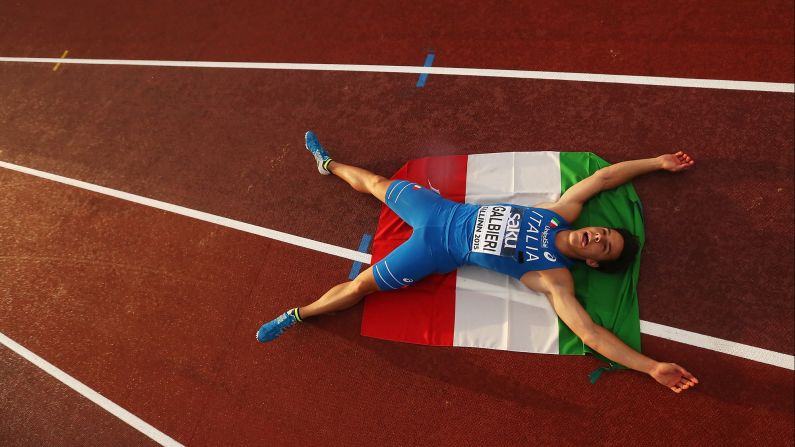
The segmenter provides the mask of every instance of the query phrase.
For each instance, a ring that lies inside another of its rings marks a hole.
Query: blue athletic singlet
[[[556,232],[569,228],[569,224],[560,216],[551,210],[507,204],[494,205],[465,205],[455,216],[452,232],[466,232],[467,245],[459,248],[458,257],[462,258],[465,263],[479,266],[509,275],[518,279],[526,272],[569,267],[574,263],[559,252],[554,243]]]
[[[466,264],[472,264],[519,278],[526,272],[571,266],[572,262],[559,253],[554,244],[554,236],[558,231],[569,228],[568,223],[560,216],[550,210],[506,204],[490,205],[462,204],[445,199],[438,194],[419,185],[405,180],[396,180],[391,183],[386,193],[386,205],[414,229],[410,238],[373,266],[373,274],[380,290],[391,290],[410,285],[433,273],[446,273]]]

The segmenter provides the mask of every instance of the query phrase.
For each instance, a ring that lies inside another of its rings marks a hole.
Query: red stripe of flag
[[[414,285],[395,291],[374,293],[366,298],[362,323],[362,335],[383,339],[423,344],[452,346],[455,320],[455,271],[445,275],[433,275]],[[423,158],[409,161],[391,178],[408,180],[438,191],[443,197],[463,203],[466,193],[467,155]],[[373,244],[373,265],[410,237],[412,229],[387,207],[383,206]]]

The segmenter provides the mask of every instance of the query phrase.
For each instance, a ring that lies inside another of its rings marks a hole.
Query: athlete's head
[[[637,254],[639,246],[638,238],[627,230],[616,228],[594,227],[587,227],[572,231],[568,234],[568,241],[569,247],[576,257],[583,260],[591,267],[607,272],[619,272],[625,270],[634,260]]]

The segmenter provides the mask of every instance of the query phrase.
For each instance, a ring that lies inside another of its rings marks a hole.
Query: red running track
[[[12,173],[2,172],[3,184],[14,184],[14,203],[22,207],[15,236],[31,244],[24,253],[5,262],[17,271],[24,269],[26,276],[2,285],[14,299],[4,303],[4,332],[186,445],[246,445],[277,438],[285,445],[419,445],[423,444],[474,445],[496,441],[502,445],[550,444],[581,445],[594,438],[620,443],[666,439],[677,444],[710,443],[729,436],[739,444],[780,439],[792,416],[792,372],[644,336],[645,352],[658,358],[672,357],[698,372],[703,384],[687,395],[676,395],[636,373],[607,374],[596,387],[589,384],[585,374],[597,366],[595,359],[531,355],[484,350],[424,347],[386,342],[358,336],[360,309],[313,321],[265,348],[252,340],[259,318],[337,280],[349,263],[327,256],[307,265],[304,250],[135,205]],[[30,430],[54,431],[70,441],[81,439],[67,428],[31,422],[7,428],[11,446]],[[14,406],[1,407],[15,419],[58,401],[59,395],[23,401],[17,394]],[[83,429],[101,430],[111,416],[82,411],[80,400],[65,406],[80,415]],[[312,281],[296,282],[296,270]],[[131,435],[110,432],[122,441]]]
[[[189,445],[253,444],[277,438],[285,445],[441,445],[633,443],[792,445],[793,372],[644,336],[644,353],[680,362],[698,374],[703,384],[681,397],[632,372],[607,375],[592,387],[585,375],[599,365],[592,359],[411,346],[359,337],[360,308],[310,322],[265,349],[252,338],[260,323],[288,307],[311,299],[348,276],[348,261],[2,170],[0,211],[0,251],[0,291],[0,330],[177,440]],[[635,182],[645,206],[649,240],[641,274],[640,305],[643,319],[792,354],[793,336],[793,225],[793,98],[783,94],[431,76],[424,90],[415,89],[416,76],[401,75],[64,66],[56,72],[41,65],[0,64],[0,101],[0,159],[351,248],[376,225],[378,203],[316,173],[300,142],[306,128],[315,128],[336,156],[389,175],[408,159],[426,155],[521,150],[590,150],[613,162],[682,147],[693,151],[699,167],[681,176],[653,175]],[[56,25],[70,11],[41,7],[37,23],[17,10],[0,42],[1,54],[41,56],[47,44],[64,44],[58,33],[91,43],[80,57],[208,59],[252,51],[252,60],[274,61],[262,40],[251,46],[219,37],[206,46],[183,45],[196,22],[212,30],[228,29],[237,7],[221,12],[200,8],[176,21],[178,6],[161,6],[158,15],[186,27],[155,26],[156,30],[135,34],[150,15],[145,7],[103,22],[104,6],[97,5],[91,19],[76,13],[54,37],[24,38],[34,23]],[[0,443],[24,446],[61,438],[65,444],[84,443],[86,429],[117,444],[142,444],[141,436],[31,368],[3,348],[2,363],[2,400]],[[293,61],[420,64],[427,44],[409,52],[366,54],[356,50],[374,39],[319,43],[313,32],[332,29],[345,15],[308,20],[319,15],[306,7],[300,15],[315,26],[282,26],[291,35]],[[791,62],[782,70],[776,54],[791,58],[791,17],[780,13],[771,21],[745,10],[746,26],[703,24],[704,39],[726,44],[719,54],[741,54],[761,40],[737,38],[751,28],[784,37],[778,50],[762,52],[784,75],[773,79],[754,73],[750,79],[792,82]],[[512,53],[492,52],[500,40],[471,42],[458,35],[447,46],[434,44],[440,66],[455,48],[472,47],[471,66],[512,68]],[[631,74],[675,75],[672,63],[660,57],[652,71]],[[701,77],[700,61],[685,58],[684,76]],[[559,52],[544,56],[574,72],[573,60]],[[592,60],[579,58],[585,72],[608,71]],[[385,8],[377,13],[421,20],[409,7],[402,16]],[[484,30],[512,15],[499,14],[482,22]],[[711,65],[736,80],[743,71],[729,73],[727,63]],[[367,29],[369,21],[356,21],[347,29]],[[261,24],[266,11],[246,11]],[[567,31],[566,22],[538,21]],[[278,8],[266,12],[292,24]],[[255,30],[240,20],[240,36]],[[53,411],[69,415],[48,424]],[[758,11],[779,11],[782,6],[770,5]],[[99,30],[96,21],[118,25]]]
[[[513,69],[784,82],[795,81],[793,51],[793,3],[785,0],[757,2],[689,1],[646,2],[637,0],[599,5],[571,2],[438,1],[431,3],[415,1],[313,1],[269,2],[242,0],[233,2],[201,1],[191,2],[142,0],[118,3],[89,0],[69,3],[35,0],[5,5],[0,24],[4,35],[0,42],[0,56],[60,57],[65,49],[78,58],[205,60],[400,65],[421,65],[429,48],[437,51],[436,66]]]

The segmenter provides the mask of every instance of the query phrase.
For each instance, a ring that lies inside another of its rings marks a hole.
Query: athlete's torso
[[[559,215],[551,210],[507,204],[485,205],[466,204],[455,210],[449,226],[448,245],[452,256],[462,264],[473,264],[519,278],[526,272],[568,267],[573,263],[559,252],[554,244],[555,236],[558,231],[569,228],[569,224]]]

